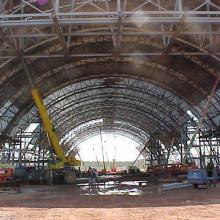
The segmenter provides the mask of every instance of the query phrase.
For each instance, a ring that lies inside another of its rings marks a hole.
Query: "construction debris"
[[[174,189],[187,188],[192,187],[192,184],[191,184],[187,182],[182,182],[184,183],[174,183],[164,184],[159,187],[159,191],[173,190]]]

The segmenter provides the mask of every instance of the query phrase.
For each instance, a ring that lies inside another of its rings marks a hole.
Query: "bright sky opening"
[[[134,161],[138,155],[140,153],[139,152],[136,147],[140,144],[131,139],[121,135],[111,134],[102,134],[102,142],[100,135],[95,136],[90,138],[79,145],[80,152],[79,152],[81,157],[83,161],[98,161],[103,161],[102,144],[103,142],[104,160],[107,161],[111,161],[116,158],[116,161]],[[142,158],[141,156],[140,159]]]

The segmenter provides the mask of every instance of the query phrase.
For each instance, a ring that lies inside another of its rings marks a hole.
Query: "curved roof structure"
[[[2,136],[15,136],[20,129],[24,130],[32,123],[39,121],[38,114],[30,95],[30,87],[22,66],[20,58],[25,59],[35,83],[40,91],[58,134],[63,143],[71,142],[78,143],[102,130],[108,132],[117,132],[131,137],[143,144],[149,136],[156,134],[167,145],[174,137],[179,144],[184,126],[188,120],[196,126],[198,119],[203,113],[205,104],[219,75],[219,68],[220,54],[219,45],[220,2],[212,0],[208,1],[198,0],[194,1],[168,0],[94,0],[90,1],[74,0],[28,1],[30,0],[14,1],[0,1],[0,32],[1,36],[0,65],[0,110],[1,124],[0,131]],[[219,92],[217,91],[209,107],[205,123],[204,130],[211,130],[219,126]]]

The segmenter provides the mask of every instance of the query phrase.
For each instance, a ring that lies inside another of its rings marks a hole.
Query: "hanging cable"
[[[103,164],[104,171],[106,171],[105,161],[104,154],[104,149],[102,137],[101,128],[100,126],[100,137],[102,150]]]

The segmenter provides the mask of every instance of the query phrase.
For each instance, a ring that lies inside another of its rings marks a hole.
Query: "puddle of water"
[[[142,190],[136,189],[138,188],[134,188],[132,189],[115,189],[111,190],[103,191],[98,192],[99,195],[141,195],[143,194]]]
[[[94,188],[97,189],[102,189],[115,188],[116,186],[115,182],[113,181],[110,181],[106,182],[102,184],[98,183],[96,187]],[[80,185],[80,189],[83,190],[89,190],[90,188],[89,189],[89,184],[87,183],[85,184],[78,184],[79,187]]]
[[[95,188],[91,189],[90,189],[88,184],[79,184],[81,192],[81,195],[134,195],[142,195],[143,193],[143,191],[135,187],[142,186],[146,186],[148,182],[144,181],[131,181],[123,182],[120,184],[115,184],[115,182],[113,181],[109,181],[104,184],[100,184],[100,182]]]
[[[133,186],[146,186],[147,185],[147,181],[127,181],[125,182],[121,182],[122,185]]]
[[[89,192],[82,194],[79,195],[87,196],[91,196],[98,195],[97,193]]]
[[[118,188],[110,189],[101,189],[96,188],[92,189],[87,189],[82,191],[80,195],[90,196],[93,195],[132,195],[130,196],[142,195],[143,193],[143,191],[139,189],[135,188],[127,189],[116,189]]]

